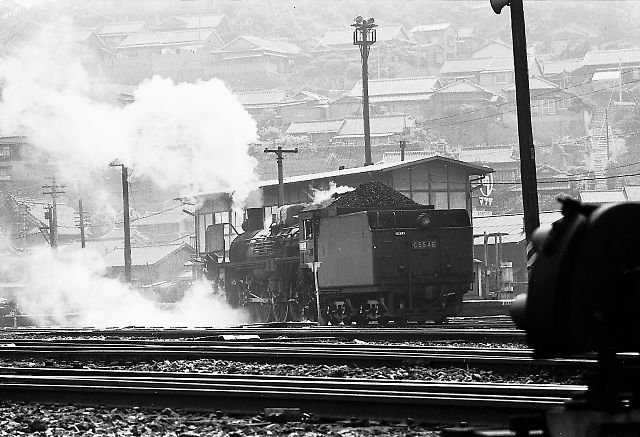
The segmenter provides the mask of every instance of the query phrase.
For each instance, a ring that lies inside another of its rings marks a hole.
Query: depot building
[[[372,165],[283,178],[284,204],[290,204],[310,202],[315,190],[328,190],[331,185],[355,187],[363,183],[372,181],[384,183],[419,203],[433,206],[437,209],[466,209],[472,217],[472,188],[486,175],[493,172],[492,168],[483,165],[465,162],[437,155],[425,156],[420,153],[407,152],[406,160],[402,161],[400,155],[393,152],[385,155],[382,162]],[[221,243],[228,249],[230,242],[242,231],[243,213],[231,211],[232,200],[229,193],[202,193],[197,195],[195,218],[196,233],[195,244],[196,255],[200,257],[209,252],[212,245],[219,247]],[[267,180],[260,183],[257,189],[249,195],[246,208],[262,208],[264,216],[268,221],[277,208],[279,185],[277,180]],[[224,242],[214,242],[206,236],[224,234]],[[214,227],[220,227],[217,233],[207,232]]]

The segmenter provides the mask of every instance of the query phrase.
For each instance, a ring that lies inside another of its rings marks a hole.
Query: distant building
[[[302,90],[286,98],[283,102],[279,104],[279,111],[281,118],[282,124],[286,126],[295,121],[322,120],[327,118],[329,98],[307,91]]]
[[[640,202],[640,186],[636,185],[626,185],[621,188],[614,190],[580,190],[579,195],[579,200],[584,203],[598,205],[608,203],[627,201]]]
[[[581,67],[574,70],[574,75],[582,79],[581,82],[589,82],[593,80],[595,75],[601,72],[606,72],[621,73],[623,83],[633,81],[640,79],[640,48],[632,48],[628,49],[590,51],[585,54]]]
[[[193,248],[187,244],[174,244],[166,245],[135,247],[131,247],[132,277],[132,284],[137,287],[149,286],[166,282],[177,282],[190,269],[184,265],[189,262],[194,252]],[[124,250],[120,248],[110,252],[103,257],[103,262],[110,268],[109,277],[124,278]]]
[[[182,53],[195,53],[203,50],[209,51],[221,48],[224,43],[213,29],[206,30],[198,29],[193,30],[186,30],[163,32],[139,33],[129,34],[120,44],[115,47],[115,51],[119,57],[132,57],[149,56],[153,54],[158,54],[162,55]]]
[[[316,51],[344,51],[357,53],[359,49],[353,42],[353,33],[354,29],[350,27],[346,27],[328,30],[314,49]],[[373,47],[386,46],[399,43],[403,45],[408,45],[412,46],[416,44],[408,33],[401,24],[385,24],[376,27],[376,42]]]
[[[502,88],[515,81],[513,56],[508,57],[471,58],[461,59],[455,59],[446,61],[440,71],[441,80],[445,85],[462,80],[466,80],[498,94],[502,93]],[[528,70],[530,75],[540,76],[542,73],[540,66],[534,56],[528,56]]]
[[[213,75],[221,78],[233,86],[241,86],[248,87],[262,85],[267,81],[279,79],[280,75],[291,71],[292,64],[301,54],[301,49],[296,45],[285,41],[270,39],[247,35],[240,35],[220,49],[212,52],[214,59],[210,67]]]
[[[407,116],[395,116],[390,116],[370,117],[371,145],[391,144],[395,144],[406,135],[408,135],[415,124],[415,120]],[[347,118],[337,133],[332,140],[333,143],[343,143],[347,145],[354,145],[363,144],[364,140],[364,123],[362,118]]]
[[[455,55],[462,58],[469,57],[482,45],[482,39],[477,36],[473,27],[464,27],[458,29],[456,33],[455,50]]]
[[[136,33],[149,33],[150,31],[145,22],[132,22],[128,23],[119,23],[107,24],[101,27],[97,32],[97,34],[107,46],[114,47],[120,44],[128,35]]]
[[[153,30],[160,31],[185,30],[204,29],[213,29],[227,42],[229,41],[228,37],[231,35],[232,31],[231,27],[227,19],[224,15],[189,15],[187,16],[175,16],[167,19],[156,26]]]
[[[430,107],[432,113],[437,114],[446,114],[450,112],[457,113],[462,113],[468,111],[491,107],[504,101],[502,96],[466,80],[452,83],[436,90],[431,98]],[[454,123],[454,120],[448,119],[445,123]]]
[[[481,261],[481,271],[477,278],[481,298],[509,298],[527,291],[528,280],[526,251],[527,241],[524,231],[524,214],[512,214],[481,217],[475,217],[473,221],[474,247],[474,258]],[[541,226],[548,226],[563,216],[558,210],[551,212],[541,212],[539,216]]]
[[[513,57],[513,49],[510,45],[498,40],[495,40],[489,44],[473,52],[472,57],[475,58],[482,58],[505,57]]]
[[[345,121],[344,119],[338,119],[334,120],[325,120],[298,122],[294,122],[290,124],[285,133],[288,135],[297,136],[307,136],[310,140],[311,144],[320,146],[325,145],[329,145],[334,137],[337,135]]]
[[[435,67],[442,65],[448,59],[454,56],[456,48],[456,34],[455,30],[450,23],[435,23],[437,24],[418,25],[410,30],[413,40],[418,44],[421,57],[421,66],[426,67],[430,74],[434,72]]]
[[[183,211],[181,205],[171,210],[158,213],[144,213],[141,218],[132,220],[131,225],[141,234],[148,239],[151,244],[174,242],[181,240],[188,242],[194,231],[194,218]]]
[[[561,53],[567,49],[581,45],[589,49],[597,48],[599,41],[599,34],[585,26],[575,23],[569,23],[555,28],[543,35],[543,39],[548,45],[548,51],[555,53]]]
[[[255,118],[266,111],[271,110],[275,112],[278,117],[280,117],[278,110],[281,104],[283,104],[287,99],[288,91],[281,89],[274,89],[270,90],[251,91],[241,92],[234,93],[246,111]]]
[[[406,114],[412,117],[423,117],[428,113],[430,104],[429,100],[439,86],[439,79],[434,76],[424,77],[396,78],[384,79],[373,79],[369,81],[369,103],[374,105],[378,115]],[[362,107],[362,82],[358,82],[347,95],[353,99],[347,104],[351,105],[355,102],[359,102]],[[330,105],[334,107],[342,103],[334,102]],[[330,113],[334,112],[330,108]]]
[[[582,59],[566,59],[564,60],[544,62],[542,66],[544,78],[552,82],[562,88],[566,88],[574,86],[577,83],[574,77],[574,72],[582,66]]]

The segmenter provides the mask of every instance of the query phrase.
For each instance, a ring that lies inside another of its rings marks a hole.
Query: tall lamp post
[[[111,167],[121,167],[122,190],[123,194],[123,211],[124,233],[124,256],[125,282],[131,283],[131,272],[132,268],[131,253],[130,223],[129,202],[128,168],[123,164],[118,163],[114,161],[108,165]]]
[[[371,45],[376,42],[376,25],[373,18],[365,19],[358,15],[350,26],[354,27],[353,38],[353,44],[359,46],[362,62],[363,109],[364,134],[365,150],[365,166],[373,164],[371,154],[369,111],[368,78],[368,58]]]
[[[527,240],[531,242],[531,236],[534,230],[539,227],[539,213],[535,159],[535,151],[532,133],[527,53],[523,4],[523,0],[489,0],[495,13],[499,14],[506,5],[510,5],[513,46],[514,65],[516,96],[517,116],[523,202],[525,232]]]

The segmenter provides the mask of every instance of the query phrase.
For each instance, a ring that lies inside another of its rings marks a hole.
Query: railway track
[[[99,329],[91,328],[0,328],[0,338],[40,337],[44,338],[59,337],[92,337],[125,338],[184,339],[217,339],[236,336],[257,336],[262,339],[287,338],[333,338],[341,340],[386,341],[462,341],[492,343],[525,343],[525,332],[514,329],[490,328],[464,328],[453,325],[447,326],[418,326],[399,328],[387,327],[383,328],[373,327],[366,328],[313,326],[301,324],[292,324],[280,326],[267,325],[263,326],[248,326],[232,328],[199,328],[195,329],[177,328],[136,327]]]
[[[466,347],[447,347],[395,345],[265,341],[267,342],[208,341],[97,340],[93,339],[50,340],[23,339],[0,343],[0,359],[10,360],[31,359],[47,360],[127,362],[148,362],[153,361],[213,359],[246,362],[308,364],[349,364],[369,366],[393,366],[415,364],[439,367],[450,366],[464,367],[511,372],[519,372],[533,369],[545,369],[569,373],[592,369],[596,364],[595,356],[575,359],[535,360],[531,350]],[[622,357],[628,367],[640,369],[640,360],[635,354]]]
[[[297,408],[314,415],[334,417],[356,417],[396,420],[411,418],[419,421],[445,424],[463,421],[476,424],[504,425],[510,416],[539,413],[548,408],[561,405],[575,395],[586,392],[583,386],[538,385],[475,383],[442,383],[422,381],[406,382],[356,379],[199,374],[35,368],[15,368],[0,368],[0,399],[6,400],[81,405],[100,405],[120,407],[134,406],[158,408],[180,408],[197,411],[223,410],[229,412],[254,413],[270,407]]]

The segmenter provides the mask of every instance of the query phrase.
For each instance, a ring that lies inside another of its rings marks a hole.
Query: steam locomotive
[[[413,321],[421,323],[428,321],[442,322],[461,311],[462,297],[473,281],[472,229],[467,211],[463,209],[439,210],[417,203],[386,185],[372,182],[318,204],[298,204],[281,207],[270,227],[263,229],[261,210],[249,210],[243,228],[245,232],[237,236],[229,247],[229,261],[211,266],[209,274],[224,284],[228,301],[233,305],[248,307],[255,321],[280,321],[317,320],[332,324],[384,324],[392,320],[397,324]]]

